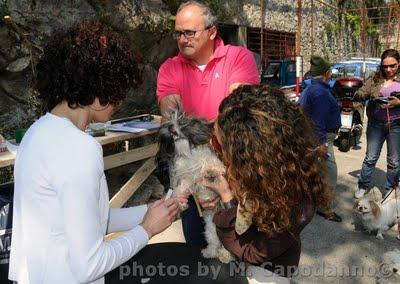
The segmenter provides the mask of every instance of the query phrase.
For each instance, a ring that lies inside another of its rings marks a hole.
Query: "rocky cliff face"
[[[56,29],[67,27],[86,18],[94,18],[102,20],[113,28],[129,37],[142,54],[145,73],[145,83],[137,90],[130,92],[123,107],[117,116],[133,115],[139,113],[158,111],[155,96],[157,72],[159,66],[164,60],[177,52],[176,45],[168,33],[173,26],[172,14],[178,5],[179,0],[32,0],[0,0],[0,12],[5,10],[13,22],[0,21],[0,132],[10,138],[13,128],[29,126],[38,114],[38,105],[31,87],[35,72],[35,65],[40,57],[44,43]],[[327,33],[325,22],[338,23],[338,12],[320,5],[315,1],[314,26],[314,53],[326,55],[333,61],[353,47],[355,42],[347,37],[340,41],[337,39],[340,32],[344,34],[344,30]],[[244,26],[259,27],[261,22],[260,1],[252,0],[224,1],[211,1],[222,22]],[[296,10],[298,1],[290,0],[269,0],[266,7],[265,25],[268,29],[291,32],[296,32],[297,21]],[[304,62],[308,62],[311,51],[311,12],[310,1],[306,1],[303,11],[302,32],[302,51]],[[334,0],[325,0],[334,4]]]
[[[9,0],[4,2],[11,21],[0,21],[0,133],[4,133],[8,137],[12,137],[12,130],[19,127],[25,127],[32,123],[39,114],[39,107],[32,88],[35,71],[35,66],[42,53],[42,48],[49,37],[57,29],[68,27],[74,23],[89,18],[102,20],[116,30],[125,34],[130,38],[142,55],[145,74],[145,81],[139,89],[130,92],[124,105],[116,116],[132,115],[147,112],[158,112],[155,97],[157,70],[161,62],[176,52],[175,44],[167,32],[171,14],[161,0],[141,1],[142,0],[129,1],[41,0]]]

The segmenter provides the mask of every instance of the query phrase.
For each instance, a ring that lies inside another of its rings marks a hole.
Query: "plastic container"
[[[89,126],[90,131],[92,136],[94,137],[105,136],[106,126],[106,124],[104,123],[90,123]]]
[[[19,144],[22,140],[22,139],[25,134],[27,130],[26,128],[21,128],[14,130],[14,136],[17,144]]]
[[[0,136],[0,152],[4,152],[8,150],[7,149],[4,137],[1,135]]]

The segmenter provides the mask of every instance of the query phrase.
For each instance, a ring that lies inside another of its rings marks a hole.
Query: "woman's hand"
[[[178,201],[174,198],[171,198],[167,200],[162,199],[148,205],[148,210],[143,219],[141,226],[144,228],[148,235],[149,239],[155,235],[163,231],[172,224],[176,217],[179,211]]]
[[[202,208],[208,210],[214,210],[216,208],[218,201],[219,203],[220,198],[218,195],[217,197],[211,200],[198,200],[199,203]]]
[[[386,106],[387,108],[391,108],[395,107],[400,106],[400,99],[394,96],[390,96],[389,99],[388,104]]]
[[[233,197],[228,183],[225,178],[222,174],[220,174],[216,177],[214,182],[210,182],[210,181],[204,178],[203,179],[201,183],[204,186],[212,190],[217,193],[223,202],[227,202],[231,200]]]

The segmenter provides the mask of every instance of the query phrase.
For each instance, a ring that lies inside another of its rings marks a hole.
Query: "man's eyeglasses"
[[[205,29],[201,30],[188,30],[178,31],[176,30],[172,32],[172,36],[174,40],[180,39],[182,35],[187,39],[189,39],[194,38],[197,32],[200,32],[205,31],[210,29],[212,27],[206,27]]]
[[[391,64],[389,65],[381,65],[382,68],[385,69],[391,68],[392,69],[399,66],[397,65],[399,64]]]

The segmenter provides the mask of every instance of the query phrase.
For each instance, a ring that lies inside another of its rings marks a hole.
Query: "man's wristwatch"
[[[238,202],[233,198],[227,202],[222,202],[222,200],[220,200],[220,205],[222,209],[226,210],[231,208],[235,206],[237,206]]]

